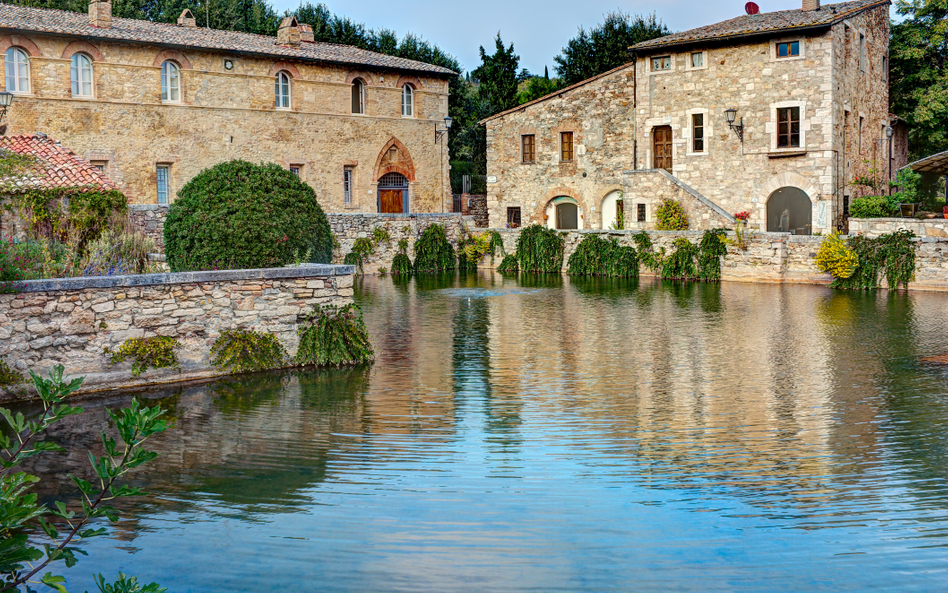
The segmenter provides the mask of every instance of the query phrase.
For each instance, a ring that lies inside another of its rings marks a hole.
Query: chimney
[[[813,11],[820,10],[820,0],[802,0],[802,11]]]
[[[305,24],[299,24],[300,33],[301,41],[306,42],[315,42],[314,33],[311,25]]]
[[[184,27],[196,27],[196,20],[192,12],[188,9],[184,9],[180,15],[177,20],[177,25]]]
[[[110,28],[111,24],[111,19],[112,5],[111,0],[90,0],[88,10],[91,25],[100,28]]]
[[[297,47],[301,44],[301,34],[300,27],[296,18],[291,16],[283,19],[278,30],[277,39],[277,44],[286,46]]]

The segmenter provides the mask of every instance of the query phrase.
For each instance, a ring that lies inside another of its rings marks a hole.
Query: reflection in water
[[[418,591],[707,589],[786,590],[933,590],[948,577],[948,409],[946,368],[918,364],[919,358],[948,352],[944,294],[829,291],[823,287],[677,283],[648,280],[527,276],[515,279],[485,273],[410,279],[364,278],[356,292],[379,356],[372,367],[253,375],[139,395],[167,408],[176,426],[155,441],[162,457],[135,477],[154,496],[125,508],[132,517],[112,529],[110,538],[87,543],[90,557],[69,574],[72,589],[91,588],[88,572],[125,570],[179,591]],[[69,446],[69,455],[40,457],[31,469],[46,476],[44,497],[71,495],[69,481],[54,477],[84,471],[83,448],[93,447],[106,422],[105,408],[122,405],[127,395],[92,401],[83,416],[70,418],[52,435]]]

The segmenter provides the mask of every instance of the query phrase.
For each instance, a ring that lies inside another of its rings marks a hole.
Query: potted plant
[[[948,219],[948,205],[947,205],[943,207],[943,212],[944,218]]]

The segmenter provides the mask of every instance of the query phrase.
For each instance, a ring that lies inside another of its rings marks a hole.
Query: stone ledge
[[[141,211],[149,211],[168,210],[169,205],[165,204],[129,204],[128,207],[130,210]]]
[[[343,265],[305,264],[291,267],[242,270],[222,270],[153,274],[31,280],[16,283],[21,292],[35,292],[132,287],[229,281],[306,278],[350,275],[356,272],[355,266]]]

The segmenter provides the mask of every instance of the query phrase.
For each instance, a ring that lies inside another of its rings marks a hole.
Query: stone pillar
[[[111,13],[112,5],[111,0],[90,0],[88,10],[91,25],[100,28],[110,28],[111,24]]]

